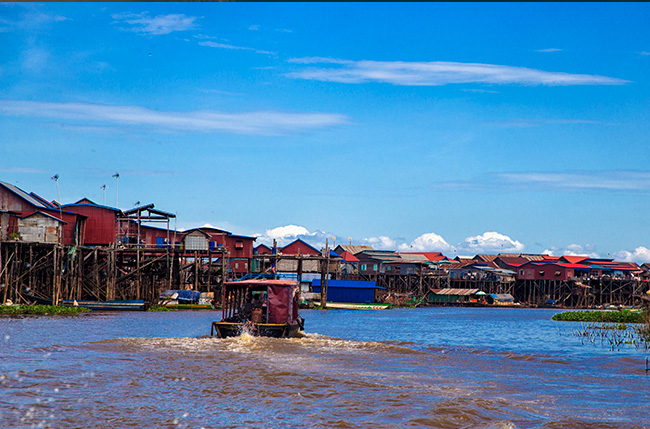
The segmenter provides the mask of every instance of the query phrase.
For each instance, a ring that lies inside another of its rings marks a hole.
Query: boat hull
[[[146,302],[143,300],[125,300],[103,301],[66,300],[63,300],[61,305],[69,307],[75,307],[75,306],[87,308],[91,310],[100,311],[106,310],[109,311],[117,310],[122,311],[142,311],[146,310]]]
[[[388,304],[376,303],[372,304],[358,303],[341,303],[327,302],[326,308],[333,309],[344,309],[367,310],[381,310],[390,309],[392,305]]]
[[[241,323],[219,322],[212,322],[211,335],[215,335],[219,338],[235,337],[247,333],[254,336],[258,336],[280,338],[284,338],[297,337],[301,327],[298,323],[290,324],[267,324]]]

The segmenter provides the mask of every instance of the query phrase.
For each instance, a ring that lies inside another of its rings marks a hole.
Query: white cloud
[[[536,52],[543,53],[550,53],[562,51],[562,49],[556,48],[546,48],[548,49],[544,49],[536,50]]]
[[[326,239],[331,249],[334,247],[334,242],[332,239],[337,237],[333,234],[322,231],[311,232],[305,227],[291,224],[291,225],[282,226],[267,230],[262,234],[254,234],[253,236],[257,238],[256,243],[271,246],[275,240],[278,247],[283,247],[298,239],[302,240],[317,249],[325,248]]]
[[[575,190],[650,190],[650,172],[636,171],[623,171],[613,170],[611,171],[573,172],[558,173],[542,172],[518,173],[505,173],[497,174],[496,177],[506,182],[516,183],[520,185],[526,184],[526,186],[537,185],[544,187],[559,188]]]
[[[7,32],[17,30],[26,31],[32,33],[51,26],[51,24],[70,20],[67,17],[55,14],[45,13],[41,10],[43,6],[35,3],[19,2],[13,3],[1,3],[0,6],[18,7],[18,16],[12,19],[7,16],[0,17],[0,32]]]
[[[555,192],[641,192],[645,193],[650,191],[650,172],[646,171],[624,170],[597,170],[595,171],[556,172],[526,172],[494,173],[488,174],[466,181],[435,183],[436,188],[443,188],[491,191],[497,189],[501,191],[515,191],[520,190],[528,192],[532,191]]]
[[[275,55],[275,52],[266,51],[253,48],[237,46],[229,44],[227,44],[211,41],[204,41],[199,43],[199,45],[208,47],[225,49],[236,50],[246,50],[255,52],[255,53],[271,55]]]
[[[40,73],[44,70],[49,66],[50,52],[41,48],[33,47],[23,51],[21,55],[21,66],[25,72],[36,73]]]
[[[8,168],[0,168],[0,172],[13,173],[39,174],[47,173],[48,171],[47,170],[31,168],[15,167],[12,167]]]
[[[398,246],[398,250],[405,252],[432,252],[430,251],[448,253],[454,250],[452,246],[447,243],[440,235],[433,233],[425,233],[418,237],[409,244],[407,243],[403,243]]]
[[[395,250],[397,246],[397,242],[394,240],[386,236],[380,236],[378,237],[374,237],[366,238],[362,239],[362,243],[368,245],[372,246],[376,250]]]
[[[615,254],[616,259],[627,262],[635,262],[640,265],[650,262],[650,249],[641,246],[634,249],[634,251],[629,251],[623,250],[616,253]]]
[[[198,17],[187,16],[183,14],[178,14],[160,15],[153,17],[148,16],[147,12],[138,14],[128,13],[111,15],[116,22],[131,25],[122,30],[153,35],[161,35],[168,34],[172,32],[192,30],[198,28],[196,21]]]
[[[297,64],[317,64],[321,67],[315,67],[287,74],[288,77],[302,79],[355,84],[375,82],[409,86],[432,86],[468,83],[497,84],[544,85],[553,86],[588,85],[620,85],[630,82],[620,79],[596,75],[549,72],[530,68],[476,63],[436,62],[372,61],[354,61],[338,59],[314,57],[289,59],[289,62]]]
[[[616,123],[582,119],[550,119],[536,118],[534,119],[512,119],[504,121],[494,122],[483,122],[484,125],[502,127],[513,127],[517,128],[524,127],[535,127],[547,125],[578,125],[582,124],[589,125],[617,125]]]
[[[464,242],[459,244],[459,252],[479,254],[484,253],[492,254],[505,253],[519,253],[524,251],[525,246],[521,243],[505,235],[495,232],[485,232],[484,234],[475,236],[467,237]]]
[[[542,252],[551,256],[586,256],[592,258],[600,258],[600,256],[595,250],[595,246],[590,244],[583,245],[575,244],[571,244],[565,247],[551,247],[546,249]]]
[[[247,28],[252,31],[256,31],[260,29],[260,25],[252,25]]]
[[[266,236],[272,239],[293,238],[302,235],[311,235],[308,229],[304,227],[295,225],[286,225],[288,226],[277,227],[266,231]]]
[[[60,103],[18,100],[0,100],[0,115],[47,118],[84,124],[93,123],[110,124],[116,126],[144,126],[156,132],[221,132],[262,135],[281,135],[312,130],[347,123],[347,117],[339,114],[315,113],[250,112],[246,113],[227,113],[215,111],[164,112],[152,110],[138,106],[115,106],[81,103]]]

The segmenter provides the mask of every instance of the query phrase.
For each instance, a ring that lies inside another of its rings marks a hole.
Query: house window
[[[243,249],[244,247],[243,241],[236,241],[235,245],[235,249]]]
[[[388,270],[386,271],[390,271],[391,269],[391,268],[389,265],[386,269]]]
[[[555,276],[560,276],[561,274],[561,270],[560,272],[559,270],[555,272]]]
[[[238,269],[239,267],[238,263],[235,263],[235,268]]]
[[[374,264],[373,267],[373,271],[377,271],[378,267],[377,264]]]
[[[366,264],[361,264],[361,269],[362,271],[366,271],[367,267],[366,269]]]
[[[543,271],[539,271],[539,275],[542,276],[544,276],[545,272]]]

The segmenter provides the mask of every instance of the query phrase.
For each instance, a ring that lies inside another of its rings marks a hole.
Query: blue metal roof
[[[328,288],[346,288],[369,289],[387,289],[376,285],[376,281],[366,281],[344,280],[328,280]],[[312,286],[321,287],[321,279],[320,278],[312,280]]]
[[[61,206],[62,208],[67,207],[76,207],[80,206],[97,207],[107,209],[113,211],[119,212],[121,210],[116,208],[104,205],[97,204],[83,203],[73,203],[69,204],[65,204]]]

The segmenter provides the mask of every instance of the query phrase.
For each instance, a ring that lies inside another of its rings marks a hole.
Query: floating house
[[[118,221],[118,217],[121,212],[119,209],[107,206],[95,204],[86,198],[76,203],[63,205],[60,207],[65,211],[79,214],[86,218],[85,227],[83,232],[84,238],[84,245],[95,246],[108,246],[116,242],[116,238],[119,230]]]
[[[57,243],[67,245],[84,245],[84,234],[86,217],[76,213],[67,211],[57,204],[48,201],[34,193],[28,193],[16,186],[0,181],[0,222],[0,236],[6,239],[10,236],[21,237],[23,233],[27,234],[31,241],[52,243],[40,240],[52,240],[54,235],[58,235]],[[53,218],[59,221],[53,223]],[[34,217],[35,212],[40,214]],[[52,228],[57,229],[55,234]]]
[[[442,288],[444,289],[431,289],[426,296],[426,301],[431,304],[460,304],[477,303],[479,294],[486,295],[477,289]]]
[[[281,248],[280,253],[287,255],[310,255],[319,256],[321,255],[321,251],[310,245],[301,239],[296,239],[296,240],[285,246]]]
[[[511,306],[515,305],[515,300],[513,296],[509,294],[490,294],[485,296],[486,302],[491,305],[504,306]]]
[[[520,265],[517,269],[517,279],[522,280],[541,280],[566,281],[584,275],[588,275],[591,270],[590,266],[582,264],[550,261],[531,261],[525,264]]]
[[[22,241],[30,242],[49,243],[59,243],[65,222],[58,218],[43,212],[38,211],[23,217],[18,220],[18,231],[21,237]]]
[[[372,278],[385,271],[385,269],[381,266],[388,263],[401,261],[402,259],[398,254],[392,251],[370,250],[365,250],[354,255],[359,259],[358,268],[358,272],[366,278]]]

